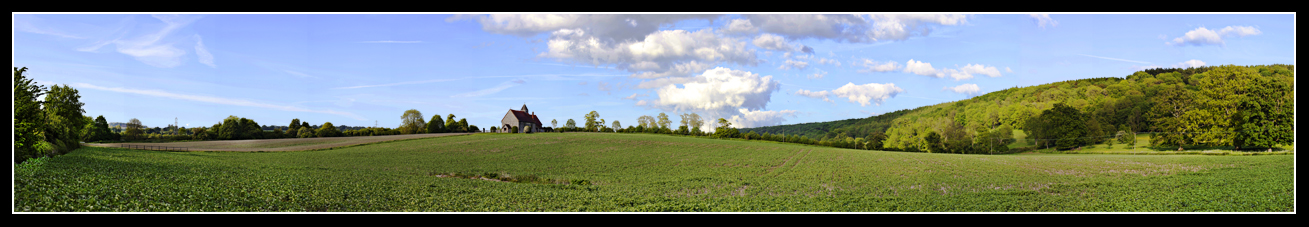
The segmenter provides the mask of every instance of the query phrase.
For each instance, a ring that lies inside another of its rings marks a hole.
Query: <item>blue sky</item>
[[[447,14],[193,14],[171,15],[111,14],[13,14],[13,67],[28,67],[27,75],[43,85],[65,84],[79,89],[88,116],[104,116],[113,123],[137,118],[150,127],[170,125],[176,117],[181,126],[209,126],[230,115],[249,118],[265,125],[287,125],[293,117],[314,124],[397,127],[404,110],[417,109],[428,119],[435,114],[453,114],[481,127],[496,125],[507,111],[526,105],[544,121],[578,119],[593,110],[609,122],[618,121],[624,126],[636,124],[639,116],[667,113],[675,123],[681,113],[698,113],[709,123],[721,116],[740,128],[861,118],[898,110],[952,101],[1011,87],[1093,77],[1123,77],[1143,68],[1218,65],[1295,64],[1293,14],[960,14],[896,14],[882,15],[793,14],[771,15],[650,14],[564,15],[538,14],[451,15]]]

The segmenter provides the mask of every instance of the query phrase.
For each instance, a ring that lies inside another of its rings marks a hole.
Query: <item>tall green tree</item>
[[[719,127],[717,127],[713,135],[718,138],[739,138],[740,136],[738,129],[734,128],[730,122],[724,118],[719,118],[718,121]]]
[[[585,129],[590,132],[594,132],[598,130],[599,123],[598,119],[600,118],[600,115],[594,110],[589,113],[585,115],[584,114],[585,124]]]
[[[13,98],[14,118],[13,122],[14,132],[14,146],[15,162],[21,162],[31,158],[35,158],[39,156],[38,145],[45,140],[44,130],[46,126],[45,114],[42,114],[41,107],[41,102],[37,98],[45,93],[45,88],[33,82],[32,79],[28,78],[23,75],[27,69],[26,67],[21,68],[15,67],[13,74],[14,81],[13,86]]]
[[[670,128],[671,120],[669,120],[669,116],[662,112],[657,116],[657,120],[656,124],[658,124],[659,128],[664,129],[668,129]]]
[[[241,118],[231,115],[224,119],[221,125],[218,130],[217,134],[219,140],[235,140],[244,138],[244,131],[241,125]]]
[[[300,126],[300,121],[298,118],[294,118],[288,126],[288,132],[293,132],[297,131]]]
[[[934,131],[930,131],[924,138],[924,142],[927,142],[927,147],[928,153],[944,153],[947,147],[944,145],[942,137]]]
[[[241,138],[246,139],[262,139],[264,134],[262,129],[259,124],[251,119],[241,118],[241,127],[243,132]]]
[[[336,137],[340,136],[341,132],[330,122],[326,122],[314,133],[318,137]]]
[[[446,123],[445,127],[448,132],[456,132],[457,130],[457,122],[454,114],[448,114],[446,120],[445,124]]]
[[[1192,141],[1192,133],[1196,131],[1188,131],[1190,124],[1188,123],[1186,114],[1194,110],[1193,97],[1192,92],[1181,85],[1168,85],[1168,87],[1160,89],[1157,95],[1152,98],[1154,105],[1150,112],[1154,132],[1150,137],[1151,146],[1177,146],[1179,151],[1183,149],[1182,146],[1187,145]]]
[[[1253,88],[1238,104],[1239,111],[1231,119],[1235,132],[1233,138],[1235,146],[1239,149],[1251,149],[1262,148],[1271,151],[1273,147],[1285,144],[1293,144],[1294,138],[1294,90],[1288,83],[1277,81],[1271,78],[1260,78],[1251,84]]]
[[[1247,96],[1252,90],[1265,88],[1252,87],[1258,77],[1262,77],[1256,69],[1226,65],[1213,68],[1207,72],[1193,75],[1191,79],[1199,89],[1194,91],[1193,102],[1196,108],[1184,114],[1187,131],[1194,132],[1193,139],[1200,143],[1213,146],[1220,146],[1231,145],[1236,134],[1230,132],[1235,130],[1231,116],[1237,115],[1242,109],[1242,103],[1248,100]]]
[[[77,90],[71,87],[64,85],[50,86],[50,90],[45,95],[43,105],[43,112],[45,112],[47,124],[45,136],[47,141],[59,148],[58,152],[67,152],[79,148],[81,139],[81,132],[86,125],[83,107],[85,104],[80,101],[80,96]]]
[[[460,118],[460,119],[458,122],[459,128],[457,128],[458,132],[470,132],[470,128],[468,123],[466,119],[464,118]]]
[[[565,125],[565,127],[571,130],[576,128],[576,122],[572,119],[568,119]]]
[[[441,133],[445,132],[445,124],[440,115],[438,114],[432,116],[431,120],[427,124],[427,133]]]
[[[426,122],[424,122],[421,112],[415,109],[411,109],[405,111],[402,116],[402,124],[398,129],[402,131],[403,134],[414,134],[426,131]]]

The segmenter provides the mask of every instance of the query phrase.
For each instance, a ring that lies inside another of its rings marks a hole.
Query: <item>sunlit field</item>
[[[1242,156],[1178,155],[969,155],[871,151],[762,142],[725,140],[642,134],[541,133],[537,134],[484,134],[396,141],[318,151],[251,153],[221,152],[169,152],[87,147],[62,156],[32,161],[15,167],[15,211],[386,211],[390,212],[497,211],[674,211],[903,212],[970,211],[981,212],[1035,211],[1124,212],[1222,211],[1293,212],[1294,155]]]

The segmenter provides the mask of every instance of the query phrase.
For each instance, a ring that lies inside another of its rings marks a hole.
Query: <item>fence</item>
[[[162,151],[187,152],[189,152],[189,148],[179,147],[154,146],[153,146],[123,144],[119,146],[120,148],[137,149],[143,150]]]

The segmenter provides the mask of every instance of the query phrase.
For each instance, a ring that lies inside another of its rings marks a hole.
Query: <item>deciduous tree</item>
[[[402,123],[400,127],[399,127],[403,134],[416,134],[425,131],[427,127],[422,115],[421,112],[415,109],[411,109],[405,111],[402,116]]]

